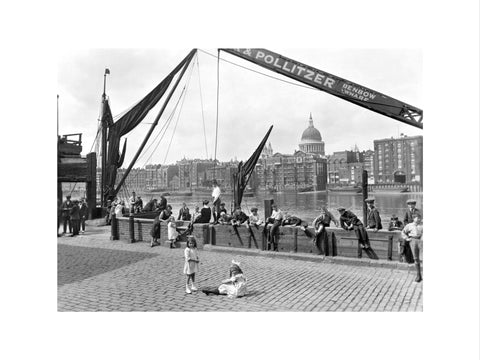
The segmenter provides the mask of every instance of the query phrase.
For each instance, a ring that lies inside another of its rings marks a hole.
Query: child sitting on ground
[[[217,288],[205,288],[201,291],[207,295],[226,295],[230,298],[234,298],[239,297],[246,295],[247,289],[247,280],[239,266],[241,264],[233,259],[229,270],[230,276],[228,279],[223,280],[221,285]]]

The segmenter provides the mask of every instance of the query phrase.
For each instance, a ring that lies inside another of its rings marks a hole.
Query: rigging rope
[[[215,141],[214,162],[213,180],[214,179],[215,181],[216,175],[216,169],[217,153],[217,149],[218,129],[218,125],[219,105],[219,73],[220,55],[220,51],[218,48],[217,65],[217,89],[216,116],[216,120]]]
[[[263,73],[249,68],[238,64],[234,62],[224,59],[220,59],[223,61],[236,66],[255,73],[274,79],[280,81],[296,86],[306,88],[312,90],[318,90],[318,89],[308,86],[292,82]],[[206,54],[213,57],[218,57],[204,50],[199,49],[197,50],[201,51]],[[220,52],[220,50],[217,51]]]
[[[143,157],[154,143],[159,136],[162,135],[150,155],[145,162],[143,168],[148,162],[151,158],[160,144],[168,129],[174,116],[179,103],[182,98],[184,95],[187,83],[182,90],[181,94],[180,94],[174,107],[171,113],[165,122],[157,135],[154,140],[141,155],[139,159]],[[140,172],[137,171],[135,175],[131,178],[130,174],[127,178],[130,182],[134,181],[138,176]],[[191,68],[190,75],[191,76],[193,70],[193,64]],[[185,97],[183,97],[184,101]],[[183,101],[182,105],[183,107]],[[177,120],[178,123],[178,117]],[[188,80],[189,81],[190,77]]]
[[[166,159],[167,159],[170,147],[173,140],[179,119],[180,116],[182,111],[184,102],[186,98],[187,89],[190,82],[191,76],[193,72],[194,65],[192,63],[192,67],[191,67],[189,76],[182,90],[182,93],[180,97],[182,100],[177,116],[177,118],[168,147],[165,156],[163,163],[166,163]],[[183,98],[182,96],[183,93]]]
[[[203,128],[205,144],[206,155],[206,159],[208,159],[208,152],[207,143],[206,132],[204,114],[203,100],[201,86],[200,71],[198,57],[198,52],[196,55],[197,66],[198,74],[199,87],[202,115]]]
[[[95,137],[89,152],[92,152],[92,150],[96,143],[101,130],[101,126],[99,126],[97,130],[97,133]]]
[[[301,87],[315,91],[321,91],[321,90],[310,86],[296,83],[279,78],[254,70],[231,61],[224,59],[220,59],[223,61],[233,65],[244,69],[273,79],[276,80],[284,82],[288,84],[296,86]],[[398,109],[402,109],[403,107],[404,106],[379,103],[371,101],[370,101],[367,103],[374,105],[381,105],[389,107]],[[204,50],[200,49],[197,49],[200,51],[210,56],[215,57],[217,57],[216,56]],[[354,101],[357,99],[350,99],[349,101],[361,103],[363,103],[360,101]]]

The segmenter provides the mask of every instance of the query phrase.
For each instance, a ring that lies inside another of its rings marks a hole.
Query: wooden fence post
[[[336,236],[334,232],[331,232],[331,243],[332,255],[330,256],[337,256],[337,249]]]
[[[135,235],[134,226],[134,219],[133,215],[130,215],[129,218],[129,239],[132,244],[133,242],[134,244],[135,240],[134,233]]]
[[[297,253],[298,247],[298,230],[295,226],[295,228],[293,228],[294,233],[292,234],[294,235],[293,250],[294,253]]]
[[[393,244],[393,235],[390,235],[388,238],[388,249],[387,256],[388,260],[392,260]]]
[[[118,232],[119,234],[118,227],[118,221],[115,214],[112,214],[111,221],[111,240],[118,240],[119,238]]]

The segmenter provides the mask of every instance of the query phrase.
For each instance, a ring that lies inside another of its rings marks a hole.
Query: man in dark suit
[[[407,203],[408,209],[405,214],[404,219],[404,225],[406,225],[413,222],[413,219],[415,215],[422,217],[421,211],[420,210],[416,208],[416,201],[411,199],[406,201],[408,202]]]
[[[375,231],[375,232],[381,229],[382,229],[382,225],[381,220],[379,213],[374,204],[374,199],[370,198],[369,198],[364,201],[366,202],[368,206],[367,223],[367,229],[371,229]]]

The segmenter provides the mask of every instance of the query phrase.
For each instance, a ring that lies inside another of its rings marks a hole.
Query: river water
[[[298,193],[290,191],[271,193],[258,192],[255,197],[244,197],[242,201],[242,207],[243,211],[249,214],[249,209],[254,206],[259,209],[259,213],[263,218],[264,212],[264,199],[273,199],[282,211],[298,217],[310,223],[318,214],[318,209],[325,204],[338,220],[339,215],[336,210],[340,205],[353,212],[361,219],[363,219],[362,194],[344,194],[320,192]],[[369,196],[375,199],[376,206],[380,213],[384,227],[387,227],[392,214],[396,214],[402,222],[407,207],[406,202],[409,198],[416,200],[418,208],[423,209],[423,193],[385,193],[370,193]],[[178,211],[184,201],[192,212],[196,205],[202,208],[202,201],[206,199],[211,201],[211,192],[204,192],[203,194],[195,193],[191,196],[166,196],[168,203],[172,205],[174,217],[178,217]],[[161,193],[149,193],[145,192],[136,194],[142,197],[144,205],[151,199],[155,198],[159,199]],[[232,194],[223,193],[221,198],[226,205],[227,210],[230,209],[233,198]],[[75,199],[84,196],[84,192],[73,191],[72,198]],[[120,195],[119,198],[127,203],[127,199]]]
[[[273,199],[282,211],[287,212],[304,220],[310,222],[318,215],[318,211],[321,206],[326,205],[331,212],[338,218],[337,207],[342,206],[348,210],[353,211],[361,220],[363,216],[362,194],[334,194],[323,192],[297,193],[292,191],[290,192],[280,192],[271,194],[257,193],[255,197],[244,197],[242,201],[242,208],[248,215],[250,208],[254,206],[259,209],[259,213],[262,217],[264,213],[264,199]],[[409,198],[417,201],[417,207],[422,209],[423,201],[423,193],[372,193],[368,196],[374,198],[376,206],[380,213],[384,227],[388,226],[391,215],[396,214],[403,222],[403,216],[407,208],[406,202]],[[197,194],[195,193],[191,196],[167,196],[168,203],[172,205],[174,215],[177,216],[182,203],[185,202],[192,212],[196,204],[201,208],[203,199],[211,200],[211,194],[207,193],[203,194]],[[160,193],[145,193],[140,195],[145,203],[152,198],[159,198]],[[231,194],[222,194],[222,201],[226,203],[226,208],[230,209],[233,198]]]

